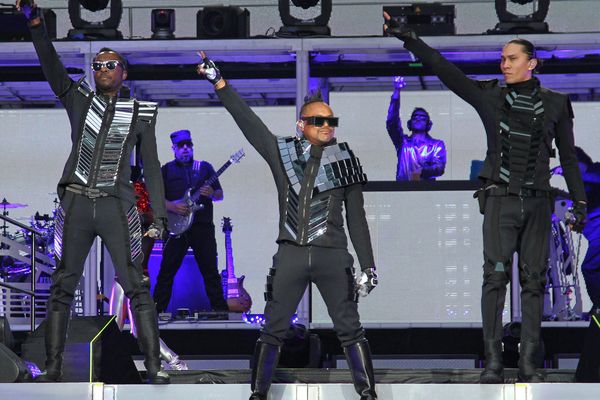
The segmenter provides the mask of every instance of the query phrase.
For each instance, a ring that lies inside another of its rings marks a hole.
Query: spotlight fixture
[[[69,30],[67,37],[73,40],[103,40],[122,39],[122,33],[117,30],[122,16],[122,0],[68,0],[68,6],[69,16],[74,29]],[[94,12],[102,11],[108,7],[110,1],[109,17],[103,21],[96,22],[92,22],[84,20],[81,15],[81,8]]]
[[[320,36],[330,36],[331,32],[328,23],[331,16],[332,6],[332,0],[291,0],[292,4],[305,10],[308,10],[315,7],[320,3],[320,14],[314,17],[302,18],[298,18],[291,15],[290,0],[278,0],[278,5],[279,13],[283,24],[276,36],[287,37]]]
[[[495,7],[499,22],[494,29],[488,30],[486,34],[516,34],[539,33],[548,33],[549,29],[548,24],[544,21],[548,13],[550,0],[495,0]],[[525,5],[532,3],[533,10],[530,14],[520,15],[508,11],[508,1],[516,4]]]
[[[153,9],[151,12],[151,29],[153,33],[151,37],[153,39],[171,39],[175,38],[174,32],[175,30],[175,9]]]
[[[213,39],[220,38],[249,38],[249,10],[233,6],[208,6],[199,10],[197,14],[197,37]]]

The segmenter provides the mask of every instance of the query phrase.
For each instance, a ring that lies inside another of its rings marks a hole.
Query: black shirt
[[[211,164],[205,161],[201,162],[199,171],[193,169],[193,162],[187,163],[183,163],[177,160],[174,160],[164,165],[161,168],[164,184],[165,192],[165,198],[170,201],[178,200],[182,198],[188,189],[192,188],[192,193],[199,188],[216,173]],[[194,218],[194,223],[213,223],[213,203],[211,199],[201,195],[198,203],[204,205],[204,208],[196,212]],[[210,186],[215,190],[222,190],[221,185],[218,179]]]

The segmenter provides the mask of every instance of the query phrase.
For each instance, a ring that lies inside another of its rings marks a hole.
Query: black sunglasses
[[[109,70],[115,70],[117,66],[121,65],[123,68],[123,64],[120,61],[116,60],[109,60],[107,61],[96,61],[92,62],[92,69],[97,72],[101,70],[103,68],[101,67],[105,67]]]
[[[193,147],[193,143],[190,141],[181,141],[176,144],[176,145],[178,148],[182,148],[187,145],[188,148],[192,148]]]
[[[310,116],[312,117],[302,117],[301,119],[307,123],[307,124],[316,126],[317,127],[321,127],[327,122],[328,126],[333,127],[338,127],[339,122],[339,118],[337,117]]]

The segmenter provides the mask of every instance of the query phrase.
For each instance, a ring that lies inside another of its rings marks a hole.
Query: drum
[[[582,318],[582,307],[581,288],[579,282],[578,269],[572,232],[567,222],[567,213],[572,205],[572,201],[568,199],[557,199],[555,203],[555,210],[552,216],[551,235],[549,242],[549,260],[547,276],[546,292],[544,302],[544,320],[578,320]]]

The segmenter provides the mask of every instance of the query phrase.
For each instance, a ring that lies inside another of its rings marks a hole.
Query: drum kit
[[[579,272],[579,256],[581,240],[581,234],[576,242],[570,226],[572,202],[566,193],[559,191],[556,198],[554,212],[552,216],[551,235],[549,242],[549,263],[547,273],[546,293],[544,300],[544,319],[554,321],[572,321],[582,319],[582,299]]]
[[[9,225],[4,218],[0,227],[0,280],[7,282],[24,282],[30,279],[31,267],[31,258],[33,235],[29,230],[17,227],[13,233],[9,232]],[[53,215],[36,213],[29,218],[29,226],[41,234],[35,236],[36,259],[40,267],[48,273],[54,265],[53,253],[54,249],[54,210]],[[25,203],[11,203],[4,198],[0,204],[0,210],[3,216],[8,217],[11,210],[28,207]]]

